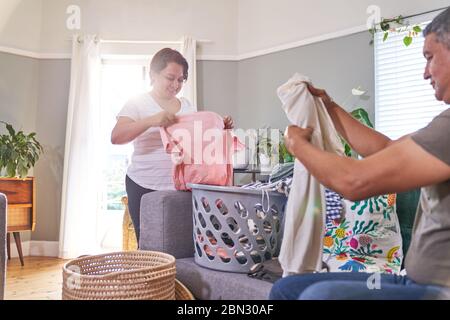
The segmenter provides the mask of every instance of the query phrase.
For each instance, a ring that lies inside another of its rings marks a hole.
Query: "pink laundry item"
[[[231,130],[225,130],[223,120],[221,116],[213,112],[204,111],[178,116],[175,124],[165,128],[161,127],[160,132],[163,146],[167,153],[172,154],[173,170],[173,178],[175,189],[180,190],[190,190],[187,186],[188,183],[228,186],[233,184],[233,177],[232,156],[234,152],[240,150],[243,146],[236,137],[232,137]]]

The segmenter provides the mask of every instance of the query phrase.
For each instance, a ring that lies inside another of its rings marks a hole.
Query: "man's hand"
[[[232,120],[231,116],[225,116],[223,120],[224,122],[224,129],[232,129],[234,128],[233,119]]]
[[[317,97],[321,98],[326,107],[329,107],[333,101],[333,99],[329,96],[325,90],[316,88],[312,85],[308,83],[307,85],[308,89],[312,95]]]
[[[313,129],[311,128],[301,128],[294,125],[289,125],[286,129],[284,136],[285,143],[286,147],[291,154],[295,157],[295,153],[301,145],[305,143],[310,141],[312,135]]]

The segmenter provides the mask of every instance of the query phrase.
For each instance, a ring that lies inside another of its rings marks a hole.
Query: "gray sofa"
[[[7,215],[7,200],[4,194],[0,193],[0,300],[3,300],[4,296],[6,271],[6,237],[7,225],[6,221]]]
[[[139,244],[140,249],[161,251],[171,254],[177,258],[177,278],[188,287],[197,299],[206,300],[232,299],[241,300],[267,300],[272,284],[268,281],[251,278],[244,274],[224,272],[212,270],[196,265],[193,258],[194,254],[192,207],[191,193],[178,191],[156,191],[143,196],[141,203],[141,236]],[[405,255],[409,245],[413,223],[420,192],[418,189],[408,192],[397,194],[397,214],[400,222],[403,244],[403,248]]]
[[[263,300],[268,298],[272,283],[262,280],[251,278],[244,274],[225,272],[208,269],[197,265],[194,261],[194,253],[192,207],[191,193],[179,191],[157,191],[144,195],[141,201],[141,234],[139,244],[140,249],[166,252],[176,257],[177,277],[193,294],[197,299],[206,300],[232,300]]]

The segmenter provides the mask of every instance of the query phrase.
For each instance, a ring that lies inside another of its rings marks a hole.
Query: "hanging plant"
[[[405,21],[403,17],[400,15],[394,18],[386,19],[382,19],[380,23],[375,25],[368,30],[372,37],[370,44],[372,45],[374,42],[375,34],[379,32],[384,32],[383,38],[383,42],[386,41],[390,33],[402,33],[407,32],[403,39],[404,45],[408,47],[412,42],[414,37],[418,36],[421,33],[422,29],[418,24],[411,26],[408,21]]]

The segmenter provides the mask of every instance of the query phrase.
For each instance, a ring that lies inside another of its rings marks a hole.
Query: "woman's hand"
[[[173,114],[166,111],[162,111],[152,116],[152,126],[166,127],[171,125],[175,123],[176,121],[176,116]]]
[[[233,118],[232,120],[231,116],[225,116],[223,120],[224,124],[224,129],[233,129],[234,127]]]
[[[291,154],[295,157],[295,153],[301,146],[303,144],[310,141],[312,136],[313,128],[301,128],[295,125],[291,125],[286,128],[284,135],[284,138],[286,147]]]
[[[333,100],[327,93],[324,89],[320,89],[316,88],[311,84],[308,83],[307,86],[310,93],[314,96],[321,98],[326,107],[329,107],[333,101]]]

